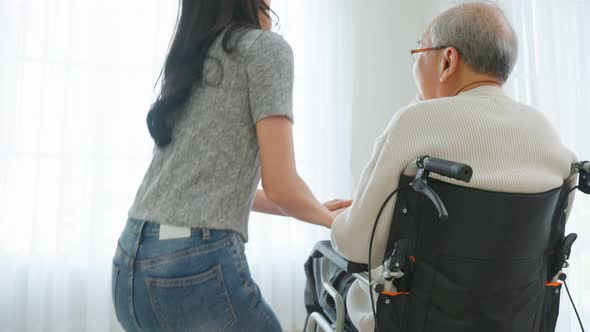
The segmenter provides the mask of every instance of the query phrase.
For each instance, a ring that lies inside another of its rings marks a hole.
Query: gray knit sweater
[[[238,232],[247,241],[247,225],[257,186],[260,180],[260,164],[255,125],[257,121],[269,116],[284,116],[292,120],[293,56],[290,46],[278,35],[270,31],[252,30],[239,37],[235,51],[228,54],[222,48],[221,35],[209,50],[210,60],[205,63],[204,74],[205,83],[197,86],[175,125],[172,143],[164,148],[155,148],[153,158],[129,212],[129,217],[152,222]]]

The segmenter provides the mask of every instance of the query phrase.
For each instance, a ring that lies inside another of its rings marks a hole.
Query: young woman
[[[290,46],[279,36],[269,31],[271,26],[269,0],[182,0],[180,6],[177,27],[164,67],[160,95],[148,113],[148,129],[156,144],[152,161],[129,212],[129,218],[119,240],[113,263],[112,290],[118,320],[126,331],[281,331],[280,324],[251,277],[244,251],[250,210],[288,216],[329,228],[334,218],[350,201],[336,200],[320,204],[297,173],[293,154],[292,121],[293,60]],[[261,177],[263,190],[256,190]]]

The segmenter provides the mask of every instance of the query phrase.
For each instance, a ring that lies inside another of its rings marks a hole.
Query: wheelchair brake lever
[[[415,262],[415,257],[408,255],[410,254],[411,244],[410,240],[406,239],[400,239],[395,244],[394,249],[390,257],[385,260],[382,266],[382,273],[376,280],[372,282],[373,289],[377,292],[380,293],[390,288],[394,279],[399,279],[405,276],[406,274],[414,271],[413,265]]]
[[[437,209],[439,221],[446,221],[448,218],[448,213],[444,204],[438,195],[428,184],[427,180],[430,173],[423,168],[418,168],[416,175],[413,182],[410,185],[415,191],[423,194],[428,197],[435,207]]]
[[[411,244],[410,240],[406,239],[399,239],[395,244],[394,249],[390,257],[384,262],[383,267],[383,275],[386,280],[389,280],[403,277],[407,272],[413,272],[413,256],[410,256],[410,250]]]
[[[408,257],[408,252],[410,248],[410,241],[407,239],[400,239],[395,243],[393,251],[391,257],[387,261],[385,265],[389,271],[404,271],[406,268],[406,261]]]

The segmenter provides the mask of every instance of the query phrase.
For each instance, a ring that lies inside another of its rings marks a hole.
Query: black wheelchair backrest
[[[379,331],[435,331],[439,332],[484,331],[554,331],[561,284],[549,282],[564,263],[558,248],[563,241],[566,205],[570,184],[540,194],[521,194],[494,192],[467,188],[429,179],[429,185],[437,193],[448,212],[448,219],[441,221],[430,199],[411,189],[398,192],[386,255],[390,256],[399,241],[409,242],[408,255],[412,257],[412,266],[403,277],[394,281],[397,293],[380,293],[377,307]],[[401,176],[400,187],[411,183],[415,178]]]

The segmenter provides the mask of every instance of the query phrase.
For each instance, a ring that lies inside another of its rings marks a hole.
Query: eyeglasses
[[[446,48],[446,46],[439,46],[441,47],[429,48],[413,49],[410,51],[413,61],[417,61],[419,52],[420,53],[427,52],[431,51],[438,50]]]

